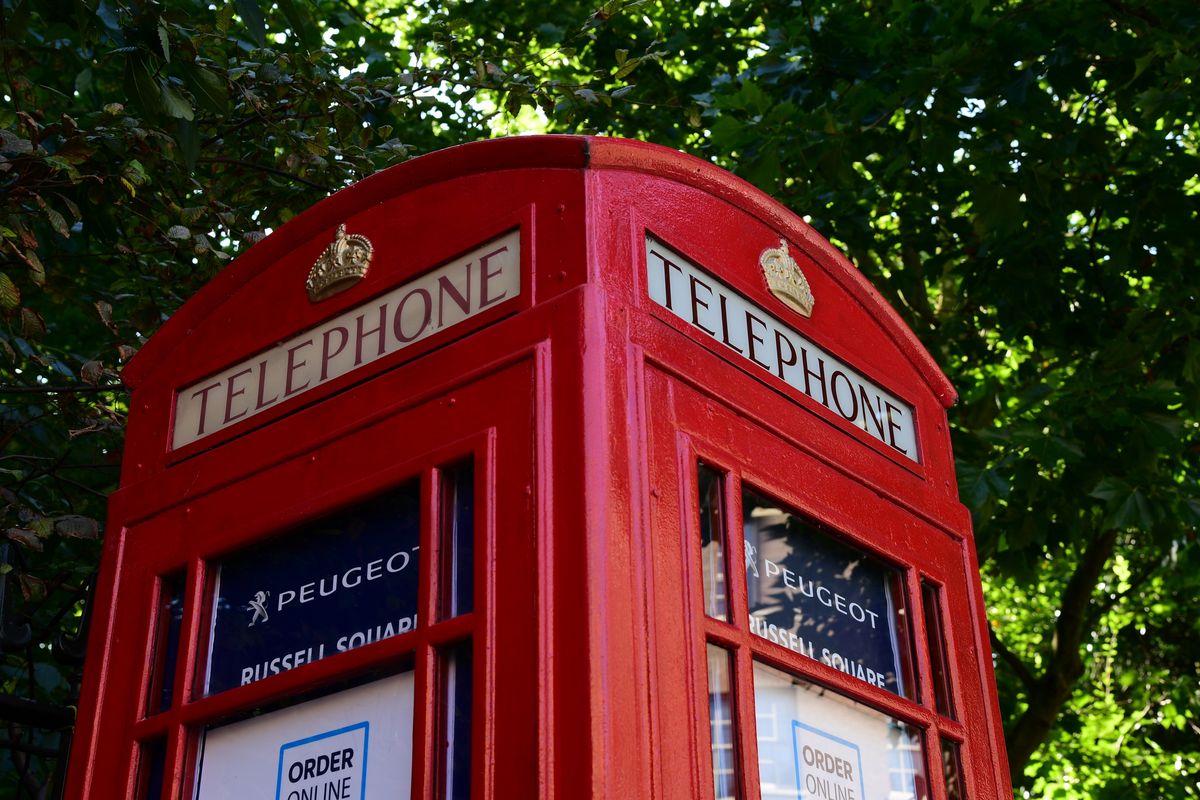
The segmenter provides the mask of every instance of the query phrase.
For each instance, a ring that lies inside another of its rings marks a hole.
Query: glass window
[[[159,738],[141,745],[138,774],[138,797],[144,800],[159,800],[163,797],[166,753],[166,738]]]
[[[212,694],[259,680],[349,650],[411,631],[417,626],[419,539],[419,489],[415,482],[223,560],[218,568],[204,694]]]
[[[726,649],[709,644],[707,650],[708,688],[714,795],[717,800],[734,800],[738,795],[738,777],[735,721],[733,716],[734,702],[731,663],[731,654]]]
[[[474,471],[470,461],[443,470],[440,474],[442,506],[441,521],[441,592],[440,613],[442,618],[448,618],[471,612],[473,608],[474,522]]]
[[[171,709],[172,695],[178,657],[183,618],[183,594],[187,579],[183,571],[162,577],[159,586],[159,600],[155,625],[154,651],[152,657],[154,666],[147,704],[148,713],[152,714]]]
[[[785,509],[749,488],[743,490],[742,504],[750,630],[758,636],[896,694],[910,697],[912,684],[901,572],[838,540],[819,525]]]
[[[927,644],[929,651],[933,686],[937,711],[946,717],[954,718],[954,709],[949,679],[949,668],[940,603],[940,589],[935,585],[922,580],[922,602]]]
[[[947,800],[966,800],[966,795],[962,773],[962,765],[960,747],[958,743],[943,738],[941,742],[943,773],[945,783]]]
[[[725,528],[723,508],[723,480],[721,474],[702,463],[698,468],[699,519],[703,585],[706,615],[723,620],[728,620],[725,563]]]
[[[440,789],[437,796],[442,800],[470,800],[471,781],[472,648],[470,640],[460,643],[443,654],[441,693],[442,713],[440,721],[441,741],[439,773]]]
[[[842,800],[927,800],[928,794],[920,730],[818,685],[800,679],[761,663],[754,663],[754,686],[761,791],[763,797],[809,800],[816,798],[838,798]]]

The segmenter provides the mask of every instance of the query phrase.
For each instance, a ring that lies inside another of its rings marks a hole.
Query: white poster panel
[[[413,672],[408,672],[208,731],[201,742],[196,795],[197,800],[229,800],[237,797],[264,800],[404,800],[410,798],[414,693]]]
[[[794,800],[927,800],[928,794],[919,730],[818,685],[800,680],[775,669],[756,663],[754,671],[754,685],[760,777],[763,798]]]

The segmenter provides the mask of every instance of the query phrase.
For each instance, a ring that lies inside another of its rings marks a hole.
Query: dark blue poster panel
[[[205,693],[212,694],[253,682],[320,659],[413,630],[417,625],[419,522],[419,485],[415,482],[231,556],[219,564]]]
[[[778,503],[747,489],[743,494],[746,573],[749,602],[750,629],[756,635],[901,696],[908,694],[905,665],[909,663],[904,636],[899,635],[898,604],[903,595],[898,571],[837,540],[814,523],[779,507]]]

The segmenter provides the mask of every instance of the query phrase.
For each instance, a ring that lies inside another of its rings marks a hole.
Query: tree
[[[513,87],[545,103],[577,100],[573,85],[534,86],[465,51],[459,22],[437,7],[385,10],[345,2],[150,0],[4,0],[0,17],[2,108],[0,112],[0,432],[0,504],[6,548],[0,590],[8,629],[0,632],[2,694],[21,706],[3,708],[4,747],[0,796],[42,796],[58,737],[29,723],[53,724],[77,690],[80,643],[71,641],[98,556],[105,497],[116,486],[127,400],[118,369],[170,313],[241,250],[330,192],[414,154],[489,135],[495,87]]]
[[[412,155],[496,133],[535,128],[620,134],[676,146],[718,162],[778,197],[849,254],[937,356],[964,398],[952,415],[963,499],[972,510],[985,577],[1014,782],[1035,797],[1197,797],[1200,640],[1196,618],[1200,356],[1195,279],[1200,188],[1195,84],[1200,8],[1184,0],[936,0],[654,3],[643,0],[536,5],[514,2],[394,5],[377,0],[218,0],[3,0],[0,129],[0,347],[4,528],[12,549],[7,610],[32,621],[31,643],[6,651],[3,692],[61,704],[75,675],[37,646],[78,609],[100,534],[104,495],[116,484],[125,402],[118,364],[227,260],[324,194]],[[21,778],[32,790],[44,781],[38,764]]]
[[[1196,623],[1188,609],[1197,578],[1197,421],[1200,362],[1196,312],[1197,154],[1195,71],[1200,17],[1193,4],[1165,2],[847,3],[806,1],[783,13],[770,3],[705,4],[695,16],[666,10],[652,21],[664,34],[672,57],[643,84],[649,105],[616,108],[611,127],[679,142],[738,172],[809,218],[868,274],[947,368],[964,399],[953,418],[963,498],[973,511],[980,556],[985,562],[1013,782],[1040,796],[1195,797],[1198,793]]]

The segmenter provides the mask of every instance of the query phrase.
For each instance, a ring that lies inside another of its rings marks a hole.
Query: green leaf
[[[22,39],[26,32],[34,2],[33,0],[20,0],[15,3],[11,12],[7,12],[6,29],[7,37],[14,42]]]
[[[991,499],[1002,499],[1008,496],[1010,489],[1008,481],[994,469],[986,468],[980,468],[961,462],[958,469],[959,475],[960,492],[966,505],[974,510],[981,509]]]
[[[151,73],[148,63],[142,57],[130,56],[126,61],[125,92],[135,106],[145,114],[152,116],[163,111],[162,91]]]
[[[35,339],[40,338],[45,335],[47,331],[47,327],[45,322],[41,315],[27,307],[22,307],[20,311],[20,326],[23,336],[30,339]]]
[[[19,307],[21,299],[20,291],[11,279],[6,273],[0,272],[0,310],[7,312],[13,311]]]
[[[93,81],[93,73],[91,68],[86,68],[77,73],[74,83],[75,91],[81,94],[86,93],[92,87]]]
[[[184,160],[185,167],[189,173],[194,172],[199,155],[201,145],[197,128],[193,121],[180,119],[177,128],[176,141]]]
[[[321,41],[318,29],[308,14],[307,3],[298,4],[293,0],[275,0],[296,37],[307,47],[311,49],[319,47]]]
[[[262,47],[266,42],[266,22],[264,14],[257,0],[235,0],[237,10],[255,43]]]
[[[18,155],[31,153],[34,148],[31,141],[19,136],[8,130],[0,129],[0,152]]]
[[[61,236],[68,239],[70,235],[70,229],[63,215],[54,208],[48,206],[43,210],[52,228]]]
[[[1144,531],[1150,529],[1154,524],[1157,518],[1156,510],[1149,500],[1138,490],[1133,490],[1121,500],[1111,506],[1111,511],[1105,521],[1105,526],[1119,529],[1136,528]]]
[[[620,80],[631,74],[642,62],[642,58],[634,58],[623,61],[614,76],[614,80]]]
[[[168,116],[189,121],[194,120],[194,110],[191,103],[166,81],[164,80],[160,83],[163,107]]]
[[[160,20],[157,30],[158,40],[164,60],[170,63],[170,51],[169,34],[165,24]]]
[[[227,2],[218,3],[215,19],[215,25],[218,32],[225,35],[230,30],[235,12],[234,4]]]
[[[10,540],[18,543],[25,547],[39,552],[43,550],[43,543],[33,530],[18,528],[10,528],[5,531],[6,537]]]
[[[54,519],[54,531],[60,535],[71,538],[92,540],[99,538],[100,530],[99,524],[95,519],[79,515],[64,515]]]
[[[35,285],[41,286],[45,284],[46,276],[44,267],[35,250],[28,249],[24,251],[24,259],[29,266],[31,271],[31,279]]]
[[[1131,487],[1126,483],[1119,479],[1110,477],[1102,480],[1095,486],[1089,494],[1091,497],[1107,501],[1111,501],[1118,500],[1128,495],[1131,491]]]

